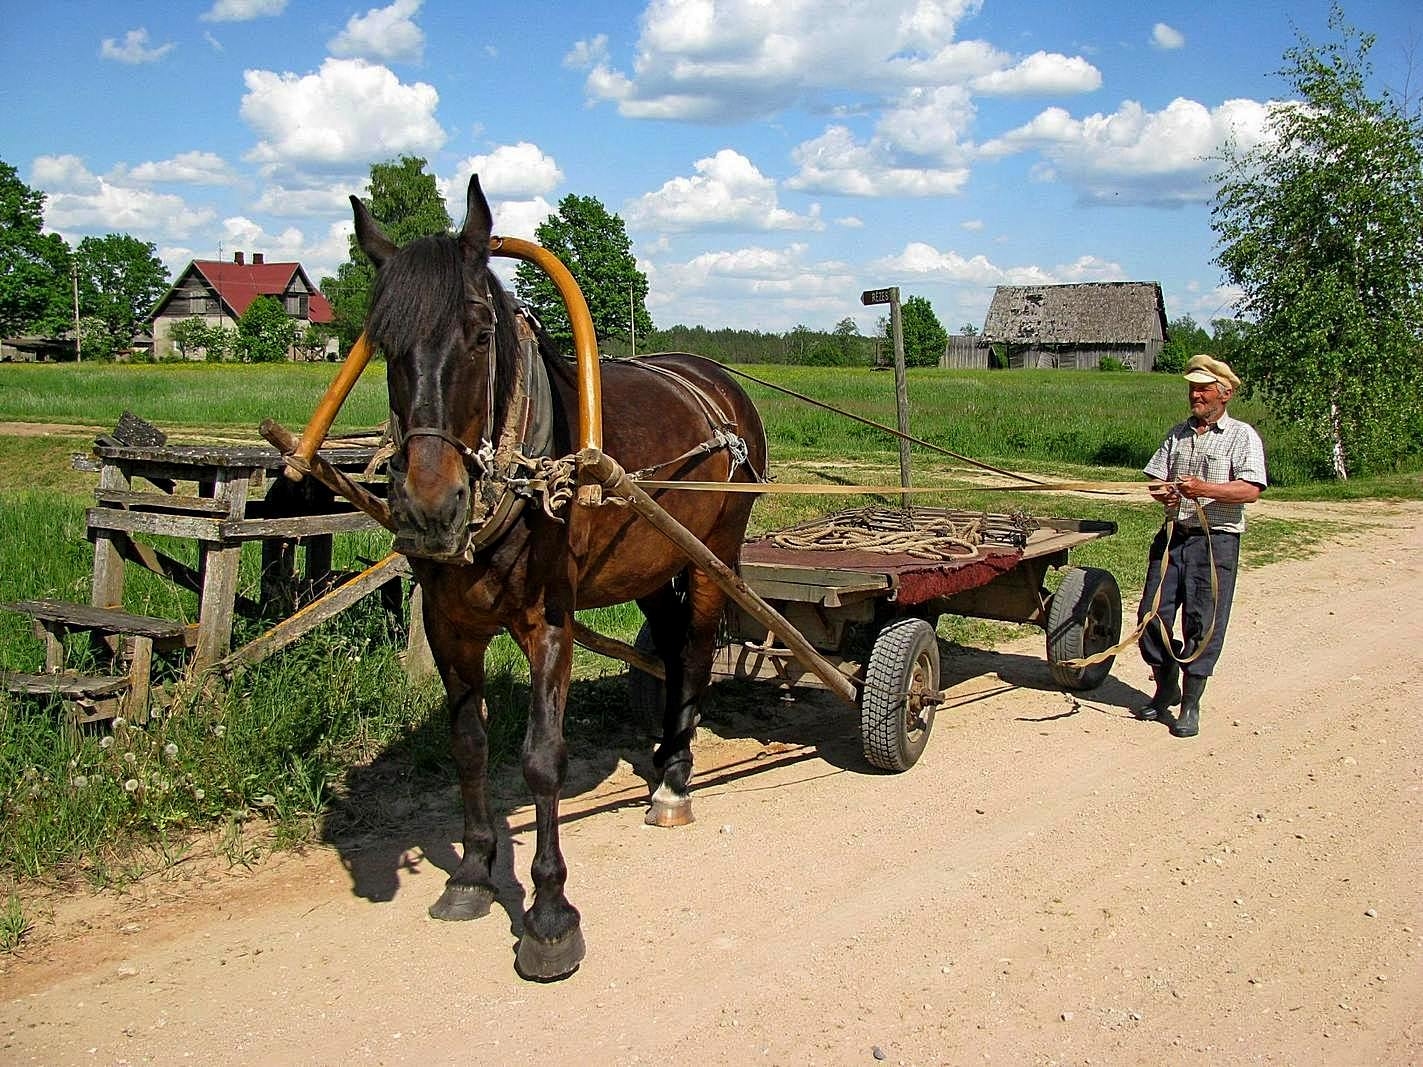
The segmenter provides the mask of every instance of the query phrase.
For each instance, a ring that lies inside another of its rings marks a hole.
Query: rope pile
[[[908,555],[931,560],[972,559],[979,554],[981,544],[998,544],[1021,549],[1026,543],[1029,531],[1038,525],[1029,515],[1018,511],[1006,514],[932,508],[896,509],[872,506],[850,510],[775,532],[768,537],[773,546],[791,550],[851,550]]]

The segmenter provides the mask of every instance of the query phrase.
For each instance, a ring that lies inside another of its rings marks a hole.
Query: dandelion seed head
[[[178,748],[176,744],[172,742],[168,742],[164,747],[164,754],[171,758],[174,757],[178,754]]]
[[[81,789],[88,785],[88,780],[86,776],[80,775],[75,777],[71,780],[71,784],[74,788]]]
[[[100,739],[99,745],[103,749],[107,749],[113,746],[113,740],[112,736],[106,736]]]
[[[135,779],[127,779],[124,784],[124,790],[129,793],[135,793],[139,787],[139,782]]]

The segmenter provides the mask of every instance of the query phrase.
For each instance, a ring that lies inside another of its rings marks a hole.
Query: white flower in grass
[[[112,728],[115,730],[123,729],[127,724],[126,720],[121,717],[116,717],[112,723]]]
[[[171,758],[176,757],[178,753],[178,746],[172,742],[168,742],[164,747],[164,751],[165,755]]]
[[[71,781],[72,786],[77,789],[81,789],[88,785],[88,780],[86,776],[80,775],[74,777]]]
[[[214,726],[213,729],[214,736],[220,738],[225,735],[225,725],[219,723]]]
[[[259,807],[267,808],[275,805],[275,797],[268,793],[257,798],[254,803]]]
[[[135,779],[127,779],[124,784],[124,790],[129,793],[135,793],[139,787],[139,782]]]
[[[205,791],[198,787],[193,793],[195,800],[200,801],[205,800]]]
[[[135,765],[137,761],[137,757],[135,753],[131,751],[123,753],[123,760],[130,765]]]
[[[99,745],[103,749],[109,749],[114,743],[112,736],[106,736],[100,739]]]

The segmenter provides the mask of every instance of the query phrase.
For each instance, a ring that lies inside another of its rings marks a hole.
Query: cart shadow
[[[1102,684],[1090,690],[1066,691],[1053,679],[1049,664],[1041,657],[1016,653],[985,650],[955,645],[941,659],[941,683],[947,690],[976,678],[996,677],[1003,683],[1003,687],[950,699],[951,705],[958,706],[990,698],[1008,689],[1041,691],[1044,696],[1042,715],[1018,716],[1017,721],[1040,723],[1073,717],[1086,707],[1117,717],[1135,718],[1134,710],[1148,699],[1147,693],[1110,673]],[[1112,667],[1117,673],[1125,669],[1119,657]]]

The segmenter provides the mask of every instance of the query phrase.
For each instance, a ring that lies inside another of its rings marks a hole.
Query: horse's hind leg
[[[452,751],[457,769],[464,814],[463,857],[438,900],[428,910],[433,918],[451,921],[473,920],[487,914],[496,895],[491,876],[497,845],[487,794],[488,740],[483,702],[485,642],[461,644],[457,649],[435,647],[445,681],[450,718]]]
[[[689,568],[686,579],[687,593],[674,620],[669,618],[666,630],[666,653],[662,656],[668,667],[667,692],[668,699],[662,739],[653,757],[660,780],[652,795],[651,806],[645,821],[652,826],[675,827],[693,822],[692,804],[688,794],[693,768],[691,745],[700,717],[700,701],[709,683],[718,625],[726,594],[699,569]]]

